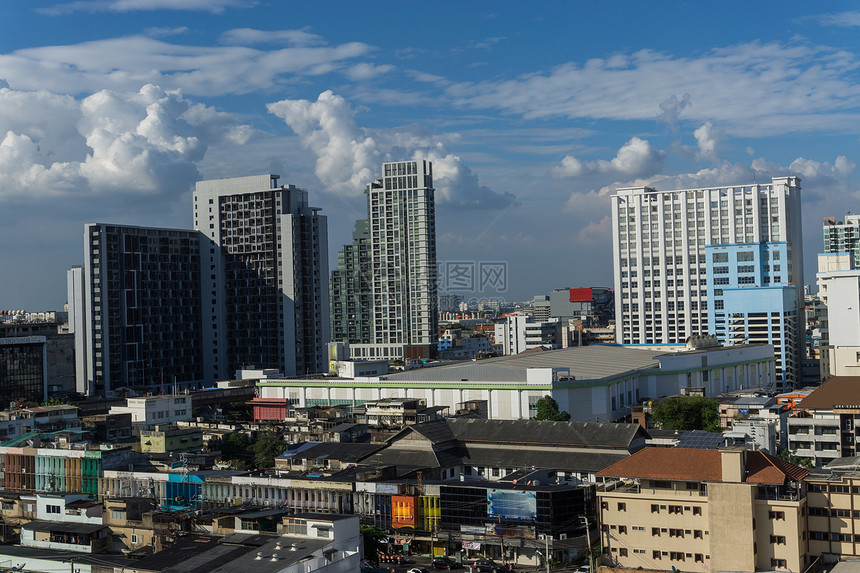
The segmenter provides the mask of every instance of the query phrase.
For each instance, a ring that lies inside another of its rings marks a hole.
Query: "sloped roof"
[[[448,424],[449,420],[441,419],[406,426],[387,440],[385,441],[390,444],[399,440],[404,436],[412,432],[417,433],[426,439],[432,444],[435,445],[451,441],[456,439],[454,434]]]
[[[828,410],[836,408],[860,408],[860,376],[835,376],[828,380],[799,402],[798,408],[814,410]]]
[[[321,442],[316,443],[300,452],[297,457],[308,459],[327,459],[353,463],[375,452],[384,446],[381,444],[375,444],[344,442]]]
[[[747,474],[746,481],[751,483],[772,484],[784,484],[787,478],[795,481],[799,481],[811,473],[805,469],[760,451],[748,451],[746,459]]]
[[[633,478],[663,480],[708,481],[720,481],[722,477],[721,455],[720,450],[683,448],[645,448],[597,473],[597,477]]]
[[[627,449],[638,435],[646,435],[643,429],[637,424],[582,422],[563,422],[524,420],[492,420],[468,418],[453,418],[446,421],[456,439],[466,443],[504,443],[552,445]]]
[[[609,477],[683,481],[722,481],[722,451],[713,449],[676,448],[645,448],[598,473],[597,477]],[[787,478],[798,482],[809,474],[808,470],[777,458],[761,451],[745,451],[746,476],[745,481],[750,483],[783,485]]]

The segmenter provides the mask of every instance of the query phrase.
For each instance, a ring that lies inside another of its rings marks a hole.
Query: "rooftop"
[[[686,448],[646,448],[599,472],[597,477],[631,478],[676,481],[693,481],[718,482],[723,480],[722,471],[722,450]],[[798,481],[809,475],[809,471],[760,451],[745,451],[745,479],[746,483],[767,484],[784,484],[787,479]]]
[[[812,410],[851,409],[860,408],[860,376],[834,376],[815,389],[798,404],[800,408]]]

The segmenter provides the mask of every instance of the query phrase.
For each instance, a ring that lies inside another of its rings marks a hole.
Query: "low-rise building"
[[[167,424],[159,424],[152,430],[141,430],[140,437],[141,453],[163,453],[198,450],[203,447],[202,430],[194,427],[179,427]]]
[[[857,455],[856,443],[860,438],[860,376],[835,376],[817,388],[799,403],[798,408],[802,410],[788,419],[788,448],[801,457],[809,459],[818,469],[838,458]]]
[[[735,448],[719,450],[682,448],[646,448],[598,473],[604,484],[604,490],[598,492],[601,538],[604,564],[625,569],[751,572],[763,570],[803,571],[813,560],[805,533],[807,498],[803,481],[809,471],[762,452]]]
[[[109,409],[111,414],[127,413],[131,414],[133,427],[138,431],[144,429],[152,429],[158,424],[174,424],[179,421],[187,421],[192,419],[192,397],[189,393],[179,395],[151,396],[132,398],[128,398],[126,406],[113,406]]]
[[[516,355],[388,373],[384,376],[347,378],[326,377],[314,378],[260,379],[256,385],[261,398],[287,400],[296,408],[320,405],[353,408],[388,398],[404,398],[425,401],[427,407],[446,406],[452,413],[462,404],[475,400],[486,400],[488,417],[492,419],[529,419],[537,413],[537,401],[549,394],[574,420],[611,422],[626,419],[632,406],[645,400],[680,394],[687,388],[699,388],[707,397],[741,389],[773,386],[776,380],[773,347],[769,345],[742,345],[674,351],[655,347],[633,348],[610,345],[595,345]]]

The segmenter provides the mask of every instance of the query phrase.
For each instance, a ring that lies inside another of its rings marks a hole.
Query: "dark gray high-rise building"
[[[231,377],[235,370],[243,367],[276,368],[288,376],[325,371],[327,366],[325,346],[329,339],[329,315],[326,217],[308,203],[308,191],[291,186],[278,186],[279,175],[267,174],[197,182],[194,194],[194,226],[210,239],[202,253],[204,346],[212,353],[215,378]]]
[[[338,253],[338,267],[332,271],[330,284],[331,302],[331,340],[338,342],[348,342],[352,344],[369,344],[373,342],[372,273],[371,268],[369,223],[365,218],[356,222],[353,234],[353,242],[344,246]]]
[[[77,372],[78,392],[105,396],[120,387],[146,388],[177,382],[199,384],[204,378],[204,358],[201,329],[200,250],[204,238],[198,231],[99,224],[85,224],[83,270],[75,269],[70,273],[70,312],[78,339]]]

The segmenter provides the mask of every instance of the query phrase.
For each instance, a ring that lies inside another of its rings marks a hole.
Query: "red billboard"
[[[569,290],[570,294],[569,302],[590,302],[593,300],[592,289],[590,286],[585,288],[572,288]]]

